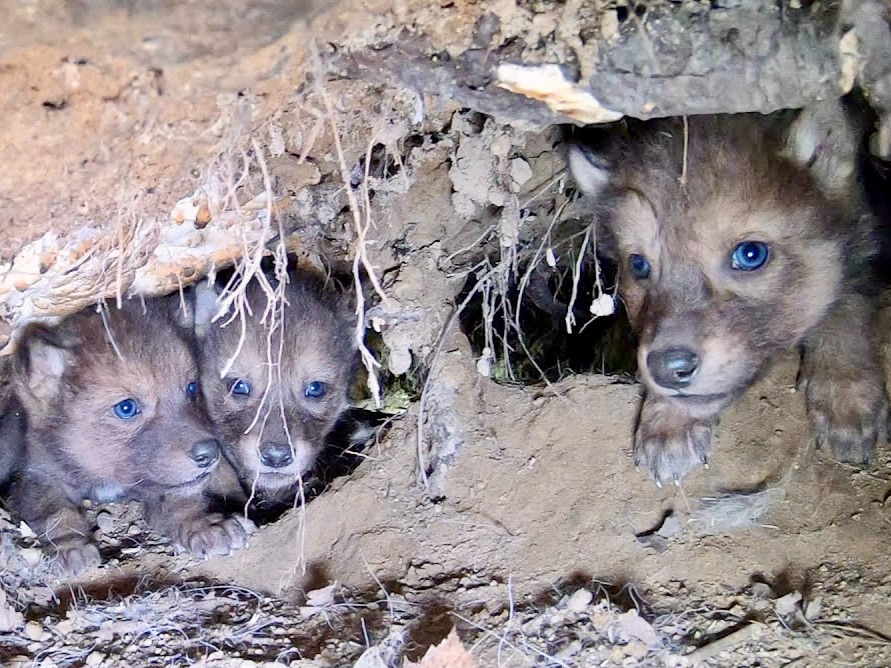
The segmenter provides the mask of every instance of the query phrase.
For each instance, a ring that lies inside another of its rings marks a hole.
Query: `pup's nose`
[[[213,439],[207,439],[197,442],[191,449],[189,456],[196,465],[202,468],[206,468],[212,465],[218,460],[220,453],[218,442]]]
[[[680,347],[673,347],[668,349],[650,351],[647,357],[647,366],[653,379],[659,386],[670,389],[681,389],[690,385],[698,368],[699,359],[697,354],[691,349]]]
[[[280,468],[285,467],[293,462],[293,456],[291,448],[287,443],[264,442],[260,448],[260,459],[263,465],[273,468]]]

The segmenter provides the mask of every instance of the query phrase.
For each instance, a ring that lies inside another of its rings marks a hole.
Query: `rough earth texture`
[[[79,583],[58,581],[25,528],[3,518],[0,660],[6,665],[220,665],[385,666],[418,659],[454,626],[479,665],[865,665],[888,665],[891,461],[886,450],[868,472],[837,465],[811,446],[791,358],[752,391],[723,421],[712,466],[676,488],[657,489],[632,467],[629,452],[639,387],[593,373],[524,387],[503,365],[501,330],[489,331],[489,353],[473,350],[453,315],[469,275],[481,279],[479,294],[491,309],[506,308],[501,296],[548,247],[563,268],[582,243],[552,123],[637,116],[792,107],[860,85],[882,115],[889,109],[889,36],[881,3],[613,3],[549,2],[241,3],[240,8],[201,2],[7,2],[0,36],[0,262],[0,310],[8,335],[31,319],[52,319],[116,292],[164,293],[196,280],[215,265],[253,254],[280,235],[311,264],[346,270],[361,248],[383,289],[380,296],[366,283],[369,331],[377,330],[384,404],[395,416],[352,475],[338,479],[313,502],[260,529],[244,553],[200,564],[151,537],[134,508],[112,508],[95,516],[108,562]]]

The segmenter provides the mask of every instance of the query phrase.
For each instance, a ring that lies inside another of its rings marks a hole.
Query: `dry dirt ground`
[[[361,249],[382,288],[379,296],[367,281],[369,342],[378,358],[388,423],[358,456],[354,472],[335,478],[312,503],[260,528],[244,552],[199,564],[150,534],[135,508],[115,505],[94,515],[107,564],[77,581],[59,581],[26,528],[0,516],[0,662],[10,666],[400,666],[442,641],[454,627],[479,666],[891,666],[891,509],[891,455],[885,449],[869,471],[838,465],[810,446],[802,399],[795,391],[796,363],[789,358],[725,415],[712,464],[677,487],[658,489],[631,465],[630,446],[639,389],[623,375],[598,375],[595,359],[581,375],[547,369],[548,383],[504,362],[503,350],[518,342],[503,318],[474,336],[491,342],[488,352],[472,345],[452,314],[471,284],[482,316],[518,308],[510,295],[528,266],[552,248],[558,271],[571,271],[584,243],[552,129],[490,117],[445,97],[323,70],[349,47],[362,48],[394,27],[411,6],[342,8],[308,30],[300,21],[305,7],[256,2],[254,17],[274,17],[278,32],[262,31],[241,16],[201,25],[159,1],[144,12],[132,3],[2,2],[7,26],[0,38],[0,261],[36,254],[32,242],[50,232],[36,269],[3,282],[3,316],[12,323],[81,308],[109,288],[107,272],[124,281],[145,258],[111,242],[141,224],[149,251],[172,262],[151,276],[155,287],[193,281],[210,267],[205,258],[183,260],[178,274],[165,273],[185,256],[178,251],[215,243],[225,208],[270,191],[290,247],[315,266],[346,270]],[[192,193],[211,202],[213,220],[206,229],[169,213]],[[440,25],[419,13],[424,28],[469,42],[460,17]],[[533,10],[517,10],[512,29],[542,32]],[[269,238],[252,237],[233,244],[248,255]],[[115,259],[88,276],[95,253]],[[86,239],[98,252],[65,256]],[[306,48],[310,33],[320,40],[319,61]],[[158,12],[173,12],[168,31],[158,29]],[[471,13],[476,3],[443,3]]]

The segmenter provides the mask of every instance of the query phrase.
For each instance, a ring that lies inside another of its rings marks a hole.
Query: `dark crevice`
[[[541,259],[521,293],[521,282],[529,264],[522,265],[506,291],[506,303],[489,295],[494,359],[491,376],[497,381],[536,384],[546,380],[552,382],[574,373],[597,373],[632,380],[636,370],[635,342],[620,302],[616,300],[617,312],[610,316],[593,317],[589,311],[596,292],[596,266],[592,255],[582,263],[573,313],[576,321],[572,333],[568,333],[565,320],[572,293],[572,273],[569,267],[550,267]],[[487,343],[484,302],[485,290],[478,288],[460,315],[461,329],[469,340],[475,355],[482,356]],[[615,293],[615,267],[600,259],[602,289],[611,295]],[[459,304],[478,286],[479,274],[471,274],[457,298]],[[515,326],[516,312],[519,307],[519,332]]]

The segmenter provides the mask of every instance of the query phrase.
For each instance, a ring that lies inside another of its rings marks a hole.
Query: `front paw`
[[[846,377],[826,372],[804,377],[802,385],[817,447],[822,448],[826,443],[837,461],[863,464],[872,460],[878,442],[888,440],[889,407],[883,380],[878,374],[870,374],[857,378]]]
[[[55,545],[51,550],[55,555],[55,561],[60,574],[65,577],[72,577],[79,576],[90,568],[100,565],[101,559],[98,548],[95,544],[88,542],[73,541]]]
[[[217,556],[224,556],[246,546],[248,537],[257,527],[249,520],[237,517],[225,517],[219,514],[211,514],[185,521],[177,532],[176,541],[178,545],[195,556],[204,559]]]
[[[664,405],[650,406],[646,402],[642,411],[640,422],[635,435],[634,452],[635,465],[643,469],[661,486],[663,482],[670,481],[677,483],[691,470],[700,465],[706,465],[711,450],[713,423],[707,420],[697,419]]]

